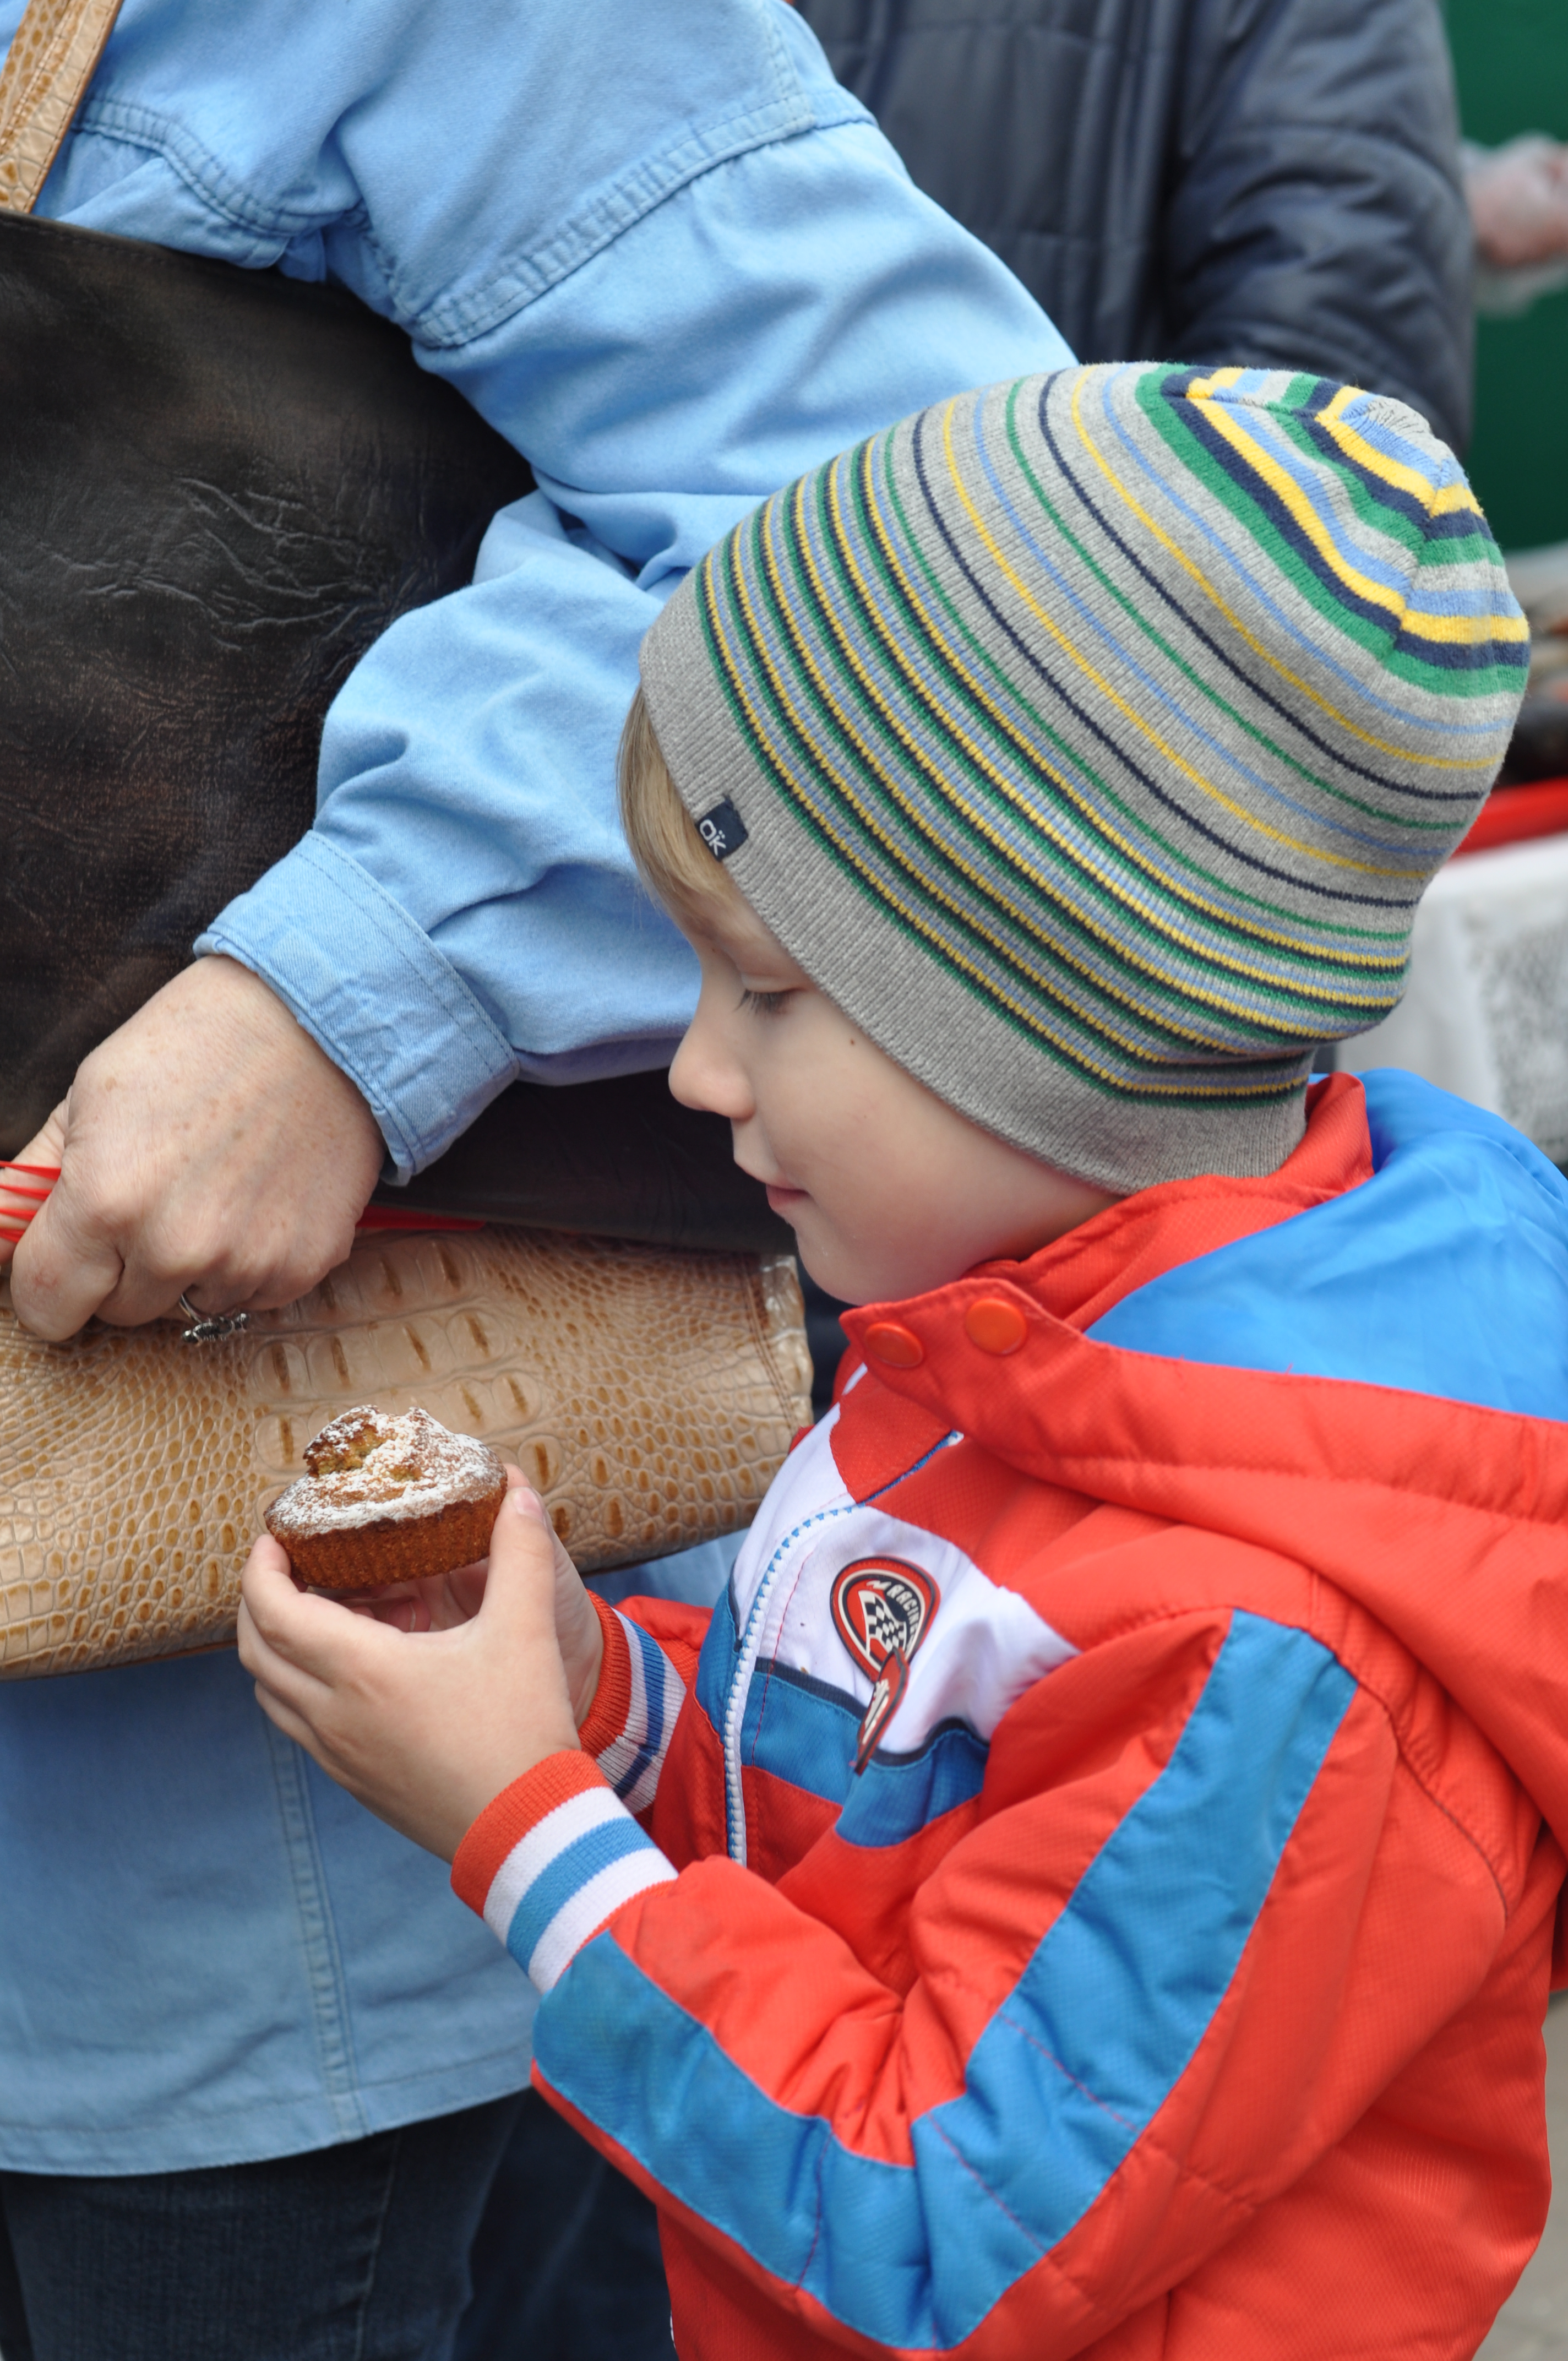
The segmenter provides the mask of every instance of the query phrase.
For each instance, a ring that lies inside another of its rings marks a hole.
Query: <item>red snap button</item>
[[[913,1367],[923,1362],[926,1354],[921,1341],[912,1331],[898,1323],[876,1322],[870,1326],[865,1334],[866,1350],[886,1366],[897,1367]]]
[[[1014,1304],[1001,1299],[981,1298],[971,1302],[966,1312],[963,1323],[967,1336],[980,1349],[997,1356],[1006,1356],[1017,1350],[1026,1339],[1026,1323],[1023,1313]]]

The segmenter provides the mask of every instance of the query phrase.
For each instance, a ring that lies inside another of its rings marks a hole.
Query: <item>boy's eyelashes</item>
[[[740,1009],[765,1016],[777,1016],[792,994],[789,988],[768,991],[762,991],[743,986],[739,1004]]]

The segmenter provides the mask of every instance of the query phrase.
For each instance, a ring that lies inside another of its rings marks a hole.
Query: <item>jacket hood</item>
[[[1127,1199],[1025,1263],[993,1263],[914,1301],[847,1313],[844,1325],[860,1351],[879,1322],[897,1321],[924,1352],[914,1367],[870,1361],[880,1381],[1039,1481],[1255,1543],[1309,1565],[1369,1610],[1426,1666],[1508,1763],[1562,1839],[1568,1824],[1568,1182],[1508,1125],[1398,1071],[1337,1077],[1316,1094],[1302,1148],[1269,1180],[1179,1182]],[[976,1345],[965,1319],[976,1302],[1002,1301],[1023,1341],[1004,1356]]]

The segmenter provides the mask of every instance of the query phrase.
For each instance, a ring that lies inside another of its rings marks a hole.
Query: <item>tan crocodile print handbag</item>
[[[497,1227],[467,1234],[375,1235],[307,1297],[221,1344],[185,1346],[176,1323],[125,1330],[96,1323],[67,1345],[46,1345],[20,1327],[0,1286],[0,1678],[57,1674],[185,1652],[233,1637],[241,1568],[267,1503],[302,1469],[303,1447],[325,1419],[356,1400],[399,1411],[418,1402],[454,1429],[481,1435],[539,1487],[558,1532],[585,1572],[635,1561],[743,1526],[809,1411],[810,1374],[798,1285],[790,1257],[693,1252]]]
[[[118,14],[121,0],[29,0],[0,74],[0,209],[24,214],[29,213],[79,105]]]

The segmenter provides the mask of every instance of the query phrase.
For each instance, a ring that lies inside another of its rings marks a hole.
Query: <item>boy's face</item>
[[[771,1204],[795,1228],[804,1265],[828,1292],[855,1303],[904,1298],[948,1282],[984,1259],[1025,1257],[1115,1200],[1044,1165],[971,1124],[893,1062],[815,986],[738,894],[725,884],[680,919],[703,967],[699,1005],[673,1065],[670,1086],[682,1104],[720,1114],[732,1123],[736,1161],[766,1185]]]

